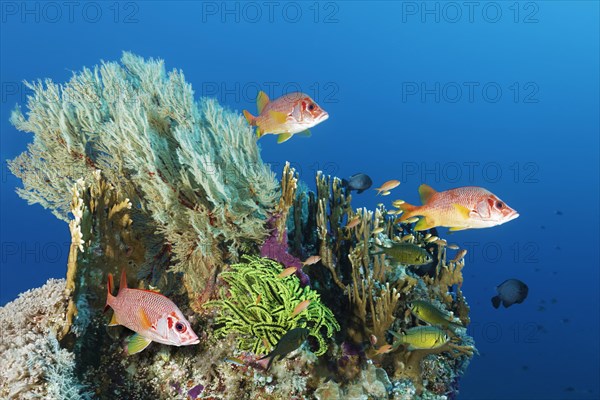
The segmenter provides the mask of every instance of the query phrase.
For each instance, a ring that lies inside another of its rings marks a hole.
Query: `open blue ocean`
[[[6,161],[26,151],[33,135],[17,131],[8,119],[17,104],[25,110],[30,91],[22,82],[48,78],[58,83],[67,82],[73,73],[106,61],[118,61],[125,50],[146,58],[164,58],[167,70],[180,69],[198,97],[212,97],[231,110],[256,112],[256,97],[260,89],[273,99],[291,92],[304,91],[329,113],[329,119],[313,128],[311,138],[295,137],[280,145],[272,134],[260,139],[261,157],[280,175],[286,160],[299,172],[300,179],[314,190],[316,171],[345,178],[357,173],[369,174],[375,187],[394,178],[402,183],[388,196],[378,196],[372,188],[361,194],[353,193],[353,207],[371,208],[400,199],[419,205],[418,188],[423,182],[440,191],[463,186],[481,186],[491,191],[521,214],[517,219],[496,227],[452,232],[439,227],[439,235],[467,250],[462,289],[471,309],[469,330],[478,350],[459,385],[459,400],[541,399],[600,399],[600,262],[599,245],[600,97],[599,68],[600,7],[597,1],[200,1],[73,1],[1,1],[0,53],[1,83],[1,234],[0,305],[5,305],[26,290],[41,286],[49,277],[64,278],[70,242],[69,227],[39,205],[29,205],[14,192],[22,183],[8,169]],[[530,293],[522,304],[494,309],[491,302],[499,284],[512,277],[527,283]]]

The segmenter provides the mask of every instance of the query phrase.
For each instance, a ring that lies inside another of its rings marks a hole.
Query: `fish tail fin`
[[[108,273],[107,288],[107,297],[106,304],[103,311],[106,312],[114,301],[114,297],[112,294],[113,287],[114,285],[113,278],[112,274]]]
[[[491,299],[493,307],[497,309],[500,305],[501,300],[499,296],[495,296]]]
[[[402,210],[402,214],[400,217],[400,221],[402,222],[416,214],[414,213],[421,207],[413,205],[412,205],[408,203],[402,203],[404,204],[400,204],[398,208]]]
[[[276,356],[272,356],[269,360],[269,361],[267,365],[266,371],[268,371],[270,368],[274,360],[275,360]]]
[[[256,126],[256,117],[252,115],[249,111],[245,110],[243,110],[243,114],[247,121],[250,126]]]
[[[268,371],[276,356],[276,355],[272,354],[274,353],[273,351],[260,358],[259,359],[259,360],[263,360],[269,358],[269,361],[267,365],[266,371]]]

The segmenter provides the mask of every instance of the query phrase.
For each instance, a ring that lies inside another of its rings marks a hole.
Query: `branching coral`
[[[245,263],[233,264],[230,270],[222,272],[220,276],[229,286],[228,292],[222,291],[221,299],[208,302],[204,307],[217,310],[215,322],[219,326],[214,332],[218,338],[233,332],[239,335],[238,348],[258,354],[266,354],[287,331],[296,327],[307,327],[310,331],[310,335],[317,339],[319,347],[314,354],[323,355],[327,349],[325,337],[330,337],[340,328],[331,311],[321,303],[320,296],[313,290],[307,287],[301,287],[299,280],[294,275],[283,278],[278,276],[283,269],[281,265],[269,259],[248,256],[244,256]],[[305,300],[311,301],[305,311],[293,316],[295,308]]]
[[[166,251],[165,263],[174,263],[173,270],[184,273],[184,282],[192,297],[196,297],[211,287],[220,265],[227,261],[235,261],[239,252],[258,245],[268,235],[264,223],[274,208],[277,200],[277,183],[274,175],[260,159],[254,135],[242,116],[223,109],[213,100],[203,99],[195,104],[192,90],[180,71],[166,72],[162,60],[146,60],[125,52],[120,64],[110,62],[74,75],[68,84],[58,85],[50,81],[28,84],[34,95],[29,97],[27,118],[17,109],[10,120],[20,130],[34,133],[34,140],[26,152],[10,162],[11,171],[22,179],[24,186],[18,193],[31,203],[38,203],[50,209],[60,219],[69,220],[71,189],[78,179],[92,181],[95,170],[100,169],[108,183],[132,203],[132,218],[137,232],[162,235],[162,245],[147,246],[148,258]]]

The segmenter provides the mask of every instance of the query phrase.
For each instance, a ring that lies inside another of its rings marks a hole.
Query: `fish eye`
[[[498,201],[496,202],[496,206],[498,209],[502,209],[504,205],[503,204],[502,202]]]
[[[177,322],[175,325],[175,329],[179,332],[183,332],[185,331],[185,327],[181,322]]]
[[[310,104],[308,107],[309,110],[312,111],[313,111],[315,107],[314,104]]]

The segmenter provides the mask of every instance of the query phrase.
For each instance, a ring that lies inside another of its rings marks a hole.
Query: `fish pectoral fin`
[[[260,91],[258,94],[257,99],[257,104],[258,114],[261,114],[266,105],[270,102],[270,100],[268,96],[264,91]]]
[[[141,325],[142,323],[142,328],[146,330],[150,328],[152,325],[147,315],[143,309],[144,308],[140,308],[138,311],[138,315],[140,319]]]
[[[435,227],[435,223],[429,218],[425,217],[423,217],[419,219],[414,228],[414,230],[419,231],[427,230],[432,228]]]
[[[288,115],[285,113],[280,112],[276,111],[269,111],[269,117],[271,121],[278,125],[285,124],[287,121]]]
[[[283,134],[279,134],[278,137],[277,143],[280,144],[290,139],[293,135],[290,133],[281,133]]]
[[[464,206],[459,204],[453,203],[452,205],[456,211],[460,214],[460,216],[466,220],[470,218],[470,216],[471,210],[468,208]]]
[[[501,300],[499,296],[493,296],[491,300],[493,307],[496,309],[500,306]]]
[[[128,355],[132,355],[138,353],[142,351],[153,341],[140,335],[136,333],[129,338],[127,345],[127,349]]]
[[[297,136],[306,137],[311,137],[312,135],[311,131],[308,129],[305,130],[296,134]]]
[[[118,320],[117,322],[116,312],[113,312],[112,318],[111,319],[108,325],[109,326],[115,326],[119,325]]]

